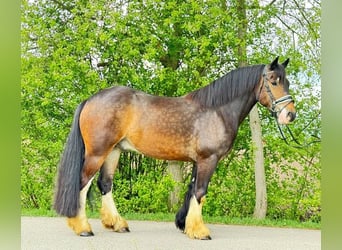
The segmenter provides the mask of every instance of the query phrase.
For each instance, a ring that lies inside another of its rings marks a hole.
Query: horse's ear
[[[289,62],[289,57],[287,60],[282,63],[282,64],[284,67],[285,69],[286,67],[287,66]]]
[[[274,70],[278,65],[278,62],[279,56],[277,56],[274,61],[270,64],[270,70]]]

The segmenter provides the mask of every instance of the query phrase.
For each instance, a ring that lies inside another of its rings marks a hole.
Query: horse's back
[[[92,96],[87,100],[87,103],[95,103],[98,105],[105,105],[105,106],[109,105],[113,105],[116,103],[122,102],[126,103],[129,102],[134,94],[141,91],[139,91],[129,87],[123,86],[115,86],[101,90]]]

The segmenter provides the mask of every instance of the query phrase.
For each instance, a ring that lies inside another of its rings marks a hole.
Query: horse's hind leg
[[[98,156],[86,155],[85,158],[81,174],[81,189],[79,195],[79,202],[80,206],[76,216],[74,217],[68,217],[67,220],[69,227],[71,227],[77,235],[84,236],[92,236],[94,235],[92,231],[86,215],[86,199],[87,193],[89,189],[95,174],[97,173],[104,161],[104,156]]]
[[[86,199],[87,193],[89,189],[93,178],[89,180],[89,182],[81,189],[80,194],[80,199],[79,197],[80,206],[77,215],[74,217],[68,217],[67,220],[68,225],[72,228],[77,235],[84,236],[92,236],[94,235],[91,229],[91,227],[87,219],[86,212]]]
[[[100,171],[100,175],[97,183],[102,195],[102,205],[100,213],[101,213],[101,219],[104,227],[111,229],[116,232],[129,232],[128,224],[119,214],[114,202],[112,194],[112,190],[113,178],[119,159],[120,155],[120,150],[116,148],[108,155]]]

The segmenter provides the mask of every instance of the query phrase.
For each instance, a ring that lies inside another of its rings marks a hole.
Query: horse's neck
[[[239,126],[249,113],[257,101],[253,93],[248,93],[243,96],[235,98],[235,99],[219,108],[218,112],[220,112],[225,122],[226,126],[231,126],[237,129]]]

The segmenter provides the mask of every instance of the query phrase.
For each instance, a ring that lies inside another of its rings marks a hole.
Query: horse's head
[[[260,86],[259,97],[258,99],[261,104],[269,109],[276,118],[279,124],[288,124],[294,120],[296,116],[296,112],[293,99],[291,95],[289,95],[289,82],[286,77],[285,69],[289,61],[289,59],[282,63],[278,65],[278,57],[270,64],[265,66],[262,77],[260,82]]]

